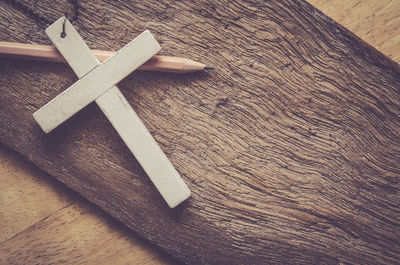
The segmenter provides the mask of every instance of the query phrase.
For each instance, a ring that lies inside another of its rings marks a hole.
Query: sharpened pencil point
[[[206,66],[205,65],[204,70],[212,70],[215,68],[211,66]]]

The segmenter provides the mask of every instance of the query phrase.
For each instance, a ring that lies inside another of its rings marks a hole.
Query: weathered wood
[[[47,137],[40,134],[40,128],[27,118],[37,107],[74,81],[71,73],[66,67],[9,60],[1,63],[2,91],[0,118],[4,125],[0,132],[1,140],[19,151],[122,221],[133,229],[187,262],[200,263],[257,263],[310,262],[395,263],[399,258],[399,168],[399,95],[400,75],[397,66],[303,2],[281,3],[274,1],[258,5],[245,2],[238,3],[206,4],[154,3],[126,4],[115,2],[103,6],[83,3],[85,12],[77,23],[87,32],[85,37],[100,45],[104,43],[115,49],[125,36],[123,28],[141,31],[146,26],[157,36],[166,52],[207,58],[220,69],[214,74],[198,74],[182,77],[161,74],[135,73],[123,83],[127,97],[192,189],[194,197],[184,206],[172,211],[167,210],[154,189],[148,189],[146,177],[137,165],[131,165],[129,154],[98,110],[92,106]],[[16,23],[23,14],[2,12],[1,16]],[[28,40],[21,30],[25,24],[16,26],[16,41]],[[50,8],[39,4],[35,7],[51,16]],[[67,3],[57,2],[57,8],[67,10]],[[45,38],[39,33],[32,40],[45,42]],[[100,24],[103,12],[111,19]],[[1,37],[12,32],[4,26]],[[78,119],[90,119],[89,124],[81,124]],[[62,156],[56,154],[57,150],[67,150]],[[33,90],[25,89],[28,83]],[[155,80],[148,82],[150,76]]]

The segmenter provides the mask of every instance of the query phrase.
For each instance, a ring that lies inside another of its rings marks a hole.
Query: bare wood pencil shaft
[[[0,56],[2,57],[37,60],[41,61],[58,62],[67,63],[54,46],[6,42],[0,42]],[[158,56],[154,56],[139,68],[139,70],[155,71],[181,73],[186,73],[200,71],[207,69],[206,65],[189,59],[177,57],[165,56]],[[116,52],[111,51],[93,50],[93,52],[102,63]]]

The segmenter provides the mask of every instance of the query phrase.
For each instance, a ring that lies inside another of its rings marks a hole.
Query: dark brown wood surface
[[[12,60],[0,60],[0,140],[19,152],[143,236],[187,263],[245,264],[264,263],[396,263],[400,257],[399,169],[400,155],[400,74],[398,66],[304,2],[199,2],[191,3],[159,2],[141,3],[113,1],[108,3],[82,2],[79,19],[74,23],[91,48],[117,50],[144,29],[150,29],[163,46],[162,54],[189,57],[216,66],[215,72],[184,75],[136,72],[120,83],[120,88],[192,190],[192,199],[176,209],[170,210],[98,108],[93,103],[49,135],[45,135],[32,118],[32,113],[77,80],[68,67],[54,64]],[[50,44],[44,33],[44,27],[2,1],[0,7],[0,40]],[[26,3],[53,21],[71,8],[66,1],[43,2]]]

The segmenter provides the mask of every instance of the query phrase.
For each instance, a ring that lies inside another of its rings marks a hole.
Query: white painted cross
[[[100,63],[70,22],[63,16],[45,30],[47,34],[53,43],[80,79],[67,89],[34,113],[33,116],[43,130],[48,133],[93,101],[95,101],[117,131],[125,143],[141,165],[144,170],[170,207],[173,208],[185,200],[190,196],[190,191],[168,159],[120,91],[116,84],[144,63],[159,51],[161,47],[149,31],[145,31],[104,62]],[[61,31],[64,22],[66,36],[61,38]]]

